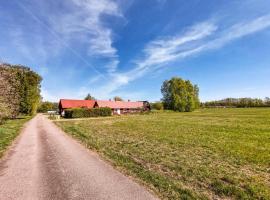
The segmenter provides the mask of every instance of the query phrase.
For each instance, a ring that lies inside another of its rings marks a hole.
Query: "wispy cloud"
[[[74,3],[69,5],[69,9],[71,9],[71,12],[55,16],[58,18],[55,22],[55,17],[51,21],[54,25],[55,30],[64,35],[68,37],[74,37],[74,35],[78,35],[79,37],[86,36],[88,37],[85,42],[89,44],[89,55],[103,56],[116,57],[117,50],[112,45],[113,41],[112,30],[104,25],[102,18],[104,15],[108,15],[120,17],[123,16],[118,6],[114,1],[106,0],[69,0]]]
[[[105,25],[104,21],[101,18],[107,15],[118,17],[123,17],[118,5],[115,1],[107,0],[68,0],[73,3],[68,5],[69,12],[51,17],[50,24],[51,22],[55,31],[59,34],[68,39],[81,39],[84,43],[88,45],[88,55],[97,57],[106,58],[110,60],[107,65],[108,72],[115,71],[117,67],[118,62],[117,49],[113,45],[113,34],[112,29]]]
[[[182,34],[152,41],[147,45],[143,51],[144,57],[135,61],[135,66],[132,70],[122,73],[115,73],[111,75],[112,81],[107,85],[103,86],[102,95],[111,93],[123,86],[143,76],[148,73],[166,66],[166,64],[206,51],[220,48],[235,40],[249,35],[263,30],[270,27],[270,15],[266,15],[250,21],[238,23],[224,29],[219,29],[218,24],[211,22],[200,23],[193,26],[188,29]]]
[[[169,62],[180,57],[184,57],[190,54],[195,48],[193,43],[203,39],[212,34],[216,31],[217,27],[214,24],[207,22],[203,23],[200,23],[188,29],[185,33],[180,35],[162,39],[155,40],[149,43],[144,50],[145,58],[138,61],[137,62],[138,69],[142,69],[149,66],[157,65]]]
[[[22,2],[17,3],[24,11],[38,23],[35,27],[35,32],[42,32],[38,34],[30,33],[31,37],[36,41],[31,45],[29,45],[24,36],[19,35],[20,31],[26,33],[24,25],[18,28],[18,34],[12,37],[15,42],[19,40],[20,42],[18,47],[28,58],[32,58],[28,55],[31,54],[36,58],[38,53],[45,60],[54,55],[61,53],[65,49],[69,50],[69,51],[89,65],[91,65],[84,56],[73,47],[74,45],[78,44],[85,46],[87,54],[90,58],[101,59],[106,58],[107,62],[105,69],[109,72],[114,72],[117,68],[119,62],[117,53],[117,49],[113,47],[114,38],[113,31],[105,22],[104,16],[123,17],[122,13],[117,2],[110,0],[68,0],[62,3],[61,12],[54,10],[59,8],[58,4],[51,0],[47,0],[50,2],[44,1],[39,1],[35,4],[29,5]],[[45,39],[44,37],[44,27],[48,33]],[[46,39],[46,43],[42,42]],[[41,12],[36,12],[38,10]],[[31,48],[33,46],[36,48]]]

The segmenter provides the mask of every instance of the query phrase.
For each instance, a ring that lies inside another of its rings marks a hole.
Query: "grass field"
[[[189,113],[162,112],[145,115],[139,115],[70,121],[54,122],[68,133],[83,142],[87,147],[95,150],[114,165],[125,173],[134,177],[150,188],[163,199],[270,199],[270,109],[264,108],[260,109],[204,109]]]
[[[11,120],[7,120],[4,124],[0,125],[0,158],[1,158],[4,152],[8,146],[9,146],[19,133],[24,123],[30,119],[30,117],[20,117],[22,118]]]

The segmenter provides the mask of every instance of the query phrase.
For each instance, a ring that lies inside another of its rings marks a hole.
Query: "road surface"
[[[21,134],[4,158],[0,162],[0,200],[16,199],[21,200],[40,200],[44,199],[48,200],[75,199],[104,200],[148,200],[157,199],[144,188],[119,172],[99,158],[97,154],[88,150],[64,133],[50,121],[42,115],[38,115],[27,123]]]

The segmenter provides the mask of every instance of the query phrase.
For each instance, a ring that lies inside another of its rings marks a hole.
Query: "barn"
[[[94,108],[96,103],[96,101],[94,100],[80,100],[64,99],[60,99],[59,104],[59,112],[62,116],[64,115],[64,111],[67,109],[76,108]]]
[[[150,110],[150,104],[146,101],[138,101],[134,102],[130,101],[110,101],[112,100],[107,101],[101,100],[97,100],[95,106],[100,108],[103,107],[108,107],[112,109],[112,113],[120,115],[121,114],[135,113],[137,112]]]
[[[112,114],[119,114],[117,115],[124,114],[133,113],[150,110],[150,106],[149,102],[145,101],[133,101],[135,102],[130,101],[126,101],[98,100],[80,100],[64,99],[60,99],[59,104],[59,111],[62,116],[64,115],[65,109],[78,108],[99,108],[106,107],[111,108],[112,112]]]

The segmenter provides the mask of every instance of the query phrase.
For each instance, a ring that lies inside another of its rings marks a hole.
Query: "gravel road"
[[[97,154],[88,150],[64,133],[50,121],[42,115],[38,115],[25,125],[25,127],[22,132],[8,152],[0,162],[0,200],[16,199],[23,200],[38,200],[44,199],[48,200],[75,199],[108,200],[148,200],[157,199],[144,188],[133,181],[116,170],[107,163],[99,158]]]

